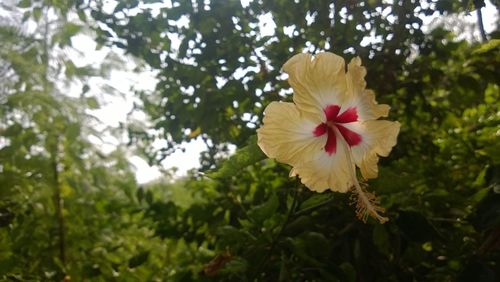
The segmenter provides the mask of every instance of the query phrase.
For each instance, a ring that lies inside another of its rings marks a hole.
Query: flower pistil
[[[337,142],[337,135],[339,134],[347,143],[350,147],[358,145],[362,139],[361,135],[349,129],[342,125],[343,124],[354,122],[358,121],[358,115],[355,107],[351,107],[339,114],[341,107],[333,104],[327,106],[324,111],[326,121],[317,125],[313,132],[314,136],[317,137],[327,134],[327,141],[324,147],[325,152],[330,155],[334,154],[336,152]]]

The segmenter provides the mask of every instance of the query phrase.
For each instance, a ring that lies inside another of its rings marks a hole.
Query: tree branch
[[[484,42],[486,42],[488,39],[486,33],[484,29],[483,19],[482,16],[481,7],[477,7],[476,11],[477,15],[477,17],[478,25],[481,37],[481,41]]]

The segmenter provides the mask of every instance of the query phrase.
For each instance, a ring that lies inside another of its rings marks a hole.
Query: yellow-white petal
[[[373,91],[365,89],[366,85],[364,78],[366,74],[366,69],[361,64],[361,59],[358,57],[352,59],[348,66],[348,71],[346,75],[348,99],[346,99],[342,105],[343,110],[353,107],[357,107],[358,119],[360,121],[376,119],[380,117],[387,117],[390,107],[385,104],[378,104],[375,99],[375,95]]]
[[[294,91],[293,99],[300,111],[313,114],[322,113],[325,107],[332,104],[340,104],[345,98],[346,92],[345,63],[343,58],[332,53],[325,52],[318,54],[313,57],[309,54],[299,54],[294,56],[285,63],[283,69],[289,76],[288,80]]]
[[[331,155],[322,150],[321,152],[317,152],[312,160],[295,165],[290,174],[292,176],[298,175],[300,178],[302,183],[312,191],[323,192],[328,189],[339,192],[346,192],[354,185],[355,177],[355,168],[349,157],[350,152],[347,147],[347,143],[341,141],[339,138],[342,138],[339,132],[336,131],[337,142],[336,147],[336,152]]]
[[[370,121],[347,123],[349,124],[344,124],[345,127],[361,135],[362,138],[360,143],[351,147],[351,150],[354,161],[361,171],[362,176],[366,179],[372,178],[376,178],[378,174],[378,168],[377,164],[380,156],[388,156],[388,155],[397,142],[397,138],[400,128],[399,122],[388,121],[384,120],[370,120]]]
[[[314,120],[301,116],[299,111],[294,103],[276,102],[272,102],[267,107],[264,113],[263,126],[257,130],[258,138],[258,144],[263,151],[268,157],[273,158],[280,162],[286,163],[291,165],[311,159],[317,151],[321,151],[326,142],[326,136],[315,137],[313,133],[317,125],[321,122],[319,116]]]

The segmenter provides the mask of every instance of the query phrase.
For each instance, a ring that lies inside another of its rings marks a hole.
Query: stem
[[[482,42],[486,42],[488,40],[487,37],[484,27],[482,15],[481,7],[477,7],[476,11],[477,15],[478,25],[481,37]]]
[[[59,249],[59,257],[64,268],[66,264],[65,229],[65,222],[63,212],[63,200],[61,194],[61,190],[59,182],[59,176],[57,155],[57,151],[59,140],[57,137],[52,152],[51,160],[52,164],[54,188],[54,202],[56,210],[56,216],[58,224],[58,231],[59,243],[58,241]]]

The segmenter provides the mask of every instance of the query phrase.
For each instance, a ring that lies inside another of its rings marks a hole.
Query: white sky
[[[154,90],[156,83],[155,75],[152,71],[133,72],[136,65],[130,57],[124,54],[122,50],[113,47],[113,52],[117,53],[120,58],[125,61],[123,70],[112,70],[109,78],[92,78],[89,82],[90,85],[109,85],[115,93],[95,94],[101,89],[94,89],[94,93],[102,103],[99,110],[88,111],[96,117],[106,126],[113,128],[117,128],[120,123],[127,122],[127,116],[133,107],[133,102],[138,99],[136,98],[133,90]],[[201,139],[197,139],[186,145],[188,149],[184,152],[178,151],[166,158],[162,163],[163,169],[177,168],[176,176],[182,176],[190,169],[200,166],[199,159],[200,153],[207,148]],[[77,66],[81,66],[89,64],[100,64],[112,49],[106,47],[96,50],[96,44],[89,36],[83,35],[77,35],[72,39],[74,48],[80,52],[69,52],[69,54]],[[145,183],[162,176],[159,168],[155,166],[149,166],[145,160],[136,155],[130,154],[129,159],[133,166],[135,167],[136,177],[139,183]],[[123,143],[127,140],[127,136],[122,136],[120,140],[110,135],[98,137],[89,136],[90,140],[99,145],[104,152],[112,151],[117,144]],[[138,120],[145,121],[146,117],[144,114],[136,113],[133,117]],[[79,91],[81,85],[75,86],[75,91]]]
[[[156,83],[154,73],[145,71],[140,73],[133,72],[135,64],[132,60],[123,54],[122,50],[112,48],[125,62],[125,69],[118,71],[113,71],[109,79],[96,79],[90,83],[103,84],[108,84],[115,88],[117,93],[122,93],[111,98],[107,94],[100,97],[107,103],[99,110],[93,112],[103,123],[112,127],[118,127],[119,123],[127,121],[127,114],[131,111],[134,99],[135,99],[133,90],[154,90]],[[179,151],[166,158],[162,163],[163,169],[178,168],[176,175],[180,176],[184,175],[190,169],[195,168],[200,166],[199,159],[200,153],[207,148],[202,141],[198,139],[185,145],[186,151],[182,152]],[[96,43],[89,37],[84,35],[80,35],[74,38],[74,45],[81,53],[80,57],[74,54],[75,61],[83,65],[90,63],[99,64],[110,51],[109,47],[96,50]],[[136,176],[139,183],[145,183],[162,176],[160,169],[155,166],[149,166],[142,158],[131,154],[128,158],[135,168]],[[498,16],[496,12],[496,8],[487,0],[487,7],[483,8],[483,19],[485,27],[487,33],[493,31]],[[272,35],[276,26],[269,15],[265,15],[261,17],[260,30],[268,35]],[[112,149],[114,145],[124,140],[119,141],[109,135],[103,138],[104,142],[94,139],[97,143],[101,145],[104,151],[108,151]],[[458,16],[467,22],[473,23],[477,22],[475,11],[467,15],[463,14]],[[424,28],[436,22],[436,16],[433,16],[424,18]],[[135,118],[144,120],[146,117],[136,116]]]

